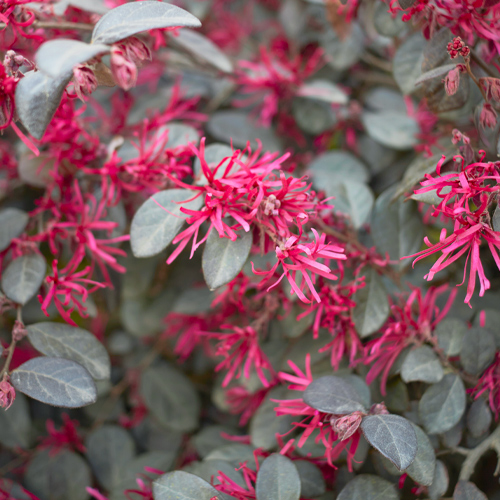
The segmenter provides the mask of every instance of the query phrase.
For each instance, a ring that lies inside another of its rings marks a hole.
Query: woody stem
[[[8,355],[4,365],[0,373],[0,381],[4,376],[6,374],[8,374],[9,367],[12,360],[15,349],[15,347],[17,342],[13,337],[9,346],[7,349],[8,351]],[[22,323],[22,316],[21,312],[23,307],[19,305],[17,308],[17,320]]]

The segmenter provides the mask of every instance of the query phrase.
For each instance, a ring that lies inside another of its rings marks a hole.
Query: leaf
[[[381,144],[390,148],[397,150],[409,150],[418,143],[416,136],[420,131],[419,127],[415,119],[406,115],[390,111],[374,113],[376,112],[364,111],[361,117],[363,125],[368,135]]]
[[[417,453],[415,458],[411,465],[405,471],[413,480],[419,484],[426,486],[431,485],[434,479],[436,464],[436,458],[434,449],[426,433],[418,426],[412,423],[412,426],[415,432],[417,440]]]
[[[119,426],[115,425],[105,425],[90,433],[86,440],[86,456],[100,485],[107,490],[111,490],[119,484],[123,477],[124,469],[133,459],[135,455],[135,446],[132,438],[126,430]]]
[[[103,16],[95,26],[92,35],[92,44],[111,44],[141,32],[153,29],[175,27],[200,27],[201,23],[197,18],[188,12],[178,7],[166,3],[151,1],[142,1],[139,3],[130,3],[121,5],[113,9]]]
[[[42,322],[27,326],[28,336],[31,343],[38,351],[47,356],[69,359],[78,363],[88,370],[93,378],[99,380],[105,380],[110,378],[111,366],[109,356],[104,346],[99,342],[95,336],[86,330],[61,323],[49,322]]]
[[[400,260],[404,257],[408,257],[417,252],[420,248],[423,240],[424,230],[420,215],[416,203],[412,201],[404,202],[400,199],[393,201],[393,196],[396,188],[392,187],[385,191],[377,198],[372,215],[372,235],[378,250],[383,255],[387,252],[391,260],[396,261],[400,261],[399,267],[402,268],[410,263],[408,259]]]
[[[301,497],[306,498],[316,498],[322,496],[326,491],[326,486],[323,474],[319,468],[313,463],[306,460],[294,460],[294,464],[299,474],[301,486]]]
[[[336,211],[345,214],[350,218],[351,222],[355,229],[359,229],[369,218],[374,202],[374,197],[370,188],[365,183],[354,181],[347,179],[333,186],[329,191],[328,196],[335,196],[333,203]]]
[[[177,234],[188,216],[180,211],[181,207],[191,210],[198,210],[204,204],[201,196],[189,202],[178,204],[177,202],[188,200],[194,196],[194,192],[184,189],[170,189],[157,193],[144,202],[135,214],[132,220],[130,234],[131,247],[134,256],[142,258],[149,257],[159,254],[170,244]]]
[[[357,331],[362,338],[366,337],[376,332],[385,322],[389,315],[390,310],[387,292],[383,283],[377,272],[371,267],[365,276],[365,286],[356,291],[353,298],[356,304],[352,310],[351,314]]]
[[[0,234],[0,252],[1,252],[8,248],[14,238],[16,238],[22,234],[26,227],[29,220],[29,214],[16,208],[6,208],[1,210],[0,211],[0,225],[1,229]]]
[[[205,500],[222,499],[218,491],[205,481],[196,475],[181,471],[174,471],[163,475],[153,482],[153,496],[155,500]]]
[[[387,414],[382,415],[370,415],[363,418],[361,426],[364,435],[368,442],[387,458],[400,470],[407,469],[415,459],[417,452],[417,439],[415,431],[409,421],[404,418],[397,415]]]
[[[449,482],[449,478],[447,469],[443,462],[437,459],[436,466],[433,480],[428,490],[430,499],[433,500],[437,500],[443,496],[446,492],[448,488]]]
[[[305,403],[313,408],[326,413],[341,415],[349,414],[355,411],[365,411],[361,397],[349,383],[337,376],[325,376],[317,379],[310,383],[304,393],[303,399]]]
[[[72,77],[74,67],[84,63],[95,57],[109,52],[111,47],[107,45],[97,44],[89,44],[77,40],[65,39],[54,39],[46,42],[39,48],[35,56],[35,60],[39,70],[54,79]]]
[[[275,453],[266,458],[260,467],[257,477],[255,490],[257,500],[299,500],[301,493],[301,487],[300,478],[294,463],[288,458],[280,454]]]
[[[147,407],[158,420],[163,425],[170,429],[186,432],[192,431],[197,427],[201,408],[200,399],[190,380],[181,372],[166,363],[162,363],[144,371],[141,377],[141,393]]]
[[[212,143],[205,148],[205,152],[204,159],[212,171],[218,165],[226,158],[228,158],[218,169],[214,176],[215,179],[220,179],[224,174],[229,163],[229,159],[233,154],[233,149],[228,145],[220,143]],[[194,175],[197,185],[208,185],[208,180],[202,170],[200,159],[196,157],[193,165]],[[230,171],[239,168],[238,164],[233,164]]]
[[[256,470],[256,466],[254,456],[255,447],[238,443],[234,443],[220,447],[214,450],[204,458],[206,461],[211,460],[223,460],[232,464],[236,469],[240,463],[247,461],[247,467],[253,470]]]
[[[11,448],[20,447],[24,449],[28,448],[31,443],[31,432],[32,426],[29,407],[27,400],[22,393],[18,393],[11,407],[6,411],[2,409],[0,412],[0,443],[7,448]]]
[[[486,495],[480,490],[477,487],[474,483],[462,480],[457,482],[453,495],[453,500],[487,500]]]
[[[71,78],[71,74],[57,79],[52,78],[39,71],[28,71],[24,76],[17,84],[15,93],[16,111],[22,123],[31,135],[37,139],[41,140],[59,105],[65,88]]]
[[[253,239],[253,235],[251,231],[245,232],[232,242],[229,238],[221,238],[216,230],[213,228],[206,242],[202,257],[202,267],[205,280],[210,290],[213,290],[230,282],[238,275],[246,261],[250,253]]]
[[[88,466],[82,457],[76,453],[68,450],[61,450],[56,453],[52,453],[47,448],[45,450],[38,452],[30,462],[26,471],[24,478],[27,489],[42,500],[88,500],[88,494],[85,488],[92,486],[92,477]]]
[[[418,85],[423,82],[440,76],[443,76],[458,65],[455,63],[451,63],[445,65],[439,66],[428,71],[424,73],[415,81],[415,85]]]
[[[495,357],[496,345],[494,336],[488,329],[474,326],[465,332],[460,353],[460,361],[466,372],[475,375],[479,375],[491,364]]]
[[[34,296],[39,289],[45,277],[46,267],[46,263],[44,257],[39,254],[26,254],[16,259],[10,263],[3,273],[1,279],[1,286],[6,296],[17,304],[24,305]]]
[[[335,71],[342,71],[348,69],[359,60],[364,50],[364,34],[358,23],[354,22],[350,24],[350,30],[346,37],[341,37],[331,28],[324,30],[319,39],[321,47],[324,49],[327,62]]]
[[[193,30],[187,29],[179,30],[178,35],[170,37],[173,44],[179,46],[187,51],[201,61],[205,61],[221,71],[227,73],[231,73],[234,69],[231,60],[207,37]]]
[[[419,417],[425,428],[429,434],[439,434],[445,432],[453,427],[461,418],[465,410],[466,400],[465,389],[462,381],[459,376],[450,373],[444,376],[441,381],[429,387],[423,395],[419,403]]]
[[[417,202],[421,202],[437,206],[442,200],[442,198],[438,196],[435,190],[424,192],[416,194],[414,193],[409,197]],[[451,193],[451,186],[445,186],[440,193],[443,195]]]
[[[348,96],[341,88],[327,80],[317,79],[304,84],[297,90],[297,95],[300,96],[335,104],[347,104],[349,100]]]
[[[81,407],[95,402],[97,397],[96,386],[91,376],[85,368],[75,362],[60,358],[38,357],[29,360],[13,371],[11,375],[11,382],[16,389],[34,399],[50,405],[69,408]]]
[[[375,10],[373,16],[373,20],[374,26],[378,33],[387,37],[394,37],[399,35],[405,28],[406,23],[402,21],[402,17],[399,12],[394,15],[389,12],[386,5],[382,3],[377,3],[375,6]]]
[[[466,419],[467,427],[472,436],[478,438],[487,432],[490,427],[492,420],[492,414],[488,405],[484,399],[478,399],[473,402],[468,411]]]
[[[446,356],[455,356],[459,354],[462,348],[464,336],[468,329],[467,324],[462,320],[458,318],[445,318],[439,322],[434,332],[434,333],[437,338],[439,347],[441,348]]]
[[[421,74],[421,68],[423,60],[423,50],[426,44],[426,40],[419,31],[408,38],[397,50],[393,62],[393,74],[395,79],[403,94],[408,95],[416,90],[416,82]]]
[[[298,127],[307,134],[316,135],[323,133],[334,126],[336,121],[332,105],[322,100],[306,98],[306,97],[296,96],[292,102],[292,115]]]
[[[394,485],[388,481],[377,476],[369,474],[360,474],[350,481],[347,484],[341,491],[336,500],[400,500],[396,489]]]
[[[401,377],[404,382],[420,381],[428,383],[434,383],[438,382],[442,379],[444,374],[443,369],[438,357],[430,346],[424,345],[410,351],[404,361],[401,370]]]

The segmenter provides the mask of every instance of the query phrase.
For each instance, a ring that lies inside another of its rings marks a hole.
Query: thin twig
[[[476,465],[480,459],[488,450],[492,449],[496,451],[498,458],[497,466],[494,474],[498,475],[500,471],[500,426],[493,431],[493,433],[489,436],[476,447],[468,451],[466,458],[461,469],[459,479],[462,480],[468,481],[473,473]]]
[[[500,74],[496,73],[496,75],[487,64],[479,57],[475,51],[471,49],[471,57],[474,62],[484,71],[492,77],[498,78]]]
[[[87,23],[80,23],[65,21],[39,21],[35,20],[30,26],[31,27],[46,29],[73,30],[90,31],[94,30],[94,25]],[[8,25],[5,23],[0,23],[0,30],[5,29]]]
[[[392,73],[393,68],[392,63],[386,60],[380,58],[368,52],[364,52],[360,59],[364,62],[380,69],[387,72]]]

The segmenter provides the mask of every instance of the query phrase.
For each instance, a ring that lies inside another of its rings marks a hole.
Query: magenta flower
[[[0,130],[7,128],[11,123],[14,116],[14,107],[15,109],[14,100],[15,89],[19,79],[8,75],[4,64],[0,63]]]
[[[487,394],[490,407],[494,413],[497,420],[498,420],[500,413],[500,353],[497,352],[493,363],[484,371],[476,386],[470,391],[476,400],[484,394]]]

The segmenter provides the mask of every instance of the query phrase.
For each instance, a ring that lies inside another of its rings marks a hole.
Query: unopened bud
[[[98,83],[93,71],[90,67],[81,64],[76,66],[73,70],[73,79],[76,95],[83,101],[84,99],[83,95],[88,96],[97,89]]]
[[[446,93],[450,96],[455,94],[459,88],[460,76],[460,69],[457,67],[448,72],[444,81],[445,85],[445,89]]]
[[[10,384],[9,377],[6,373],[0,383],[0,407],[2,407],[6,410],[10,408],[15,399],[16,394],[14,387]]]
[[[489,128],[494,128],[496,124],[497,113],[489,103],[484,103],[479,119],[480,123],[484,128],[488,127]]]

